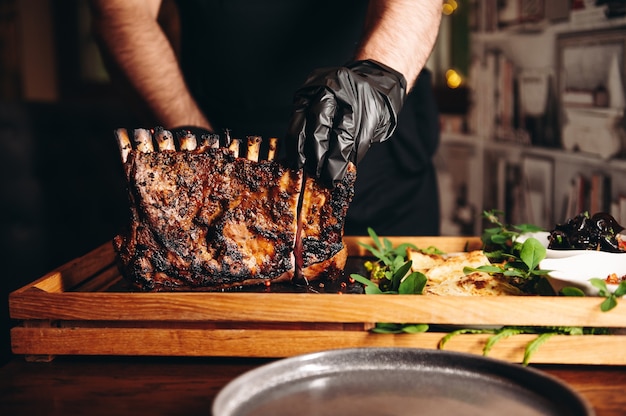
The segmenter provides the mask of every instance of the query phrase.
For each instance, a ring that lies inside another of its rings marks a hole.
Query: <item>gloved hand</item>
[[[294,110],[285,142],[288,160],[292,168],[299,169],[303,167],[309,174],[319,178],[329,187],[333,187],[334,183],[343,179],[349,162],[358,163],[366,153],[372,143],[381,142],[389,138],[396,128],[398,114],[403,104],[406,93],[406,81],[403,75],[384,65],[371,60],[353,62],[345,67],[319,69],[313,72],[295,95]]]

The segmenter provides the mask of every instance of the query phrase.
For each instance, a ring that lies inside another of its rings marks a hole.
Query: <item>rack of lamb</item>
[[[123,276],[141,290],[150,291],[200,290],[213,291],[249,285],[293,280],[303,282],[319,279],[337,279],[342,273],[347,256],[343,238],[344,219],[353,195],[356,172],[354,165],[350,165],[344,179],[331,189],[299,170],[289,169],[275,160],[277,140],[271,137],[266,158],[259,160],[262,139],[258,136],[248,136],[245,141],[209,134],[198,137],[188,130],[173,133],[162,128],[115,131],[127,180],[130,214],[129,228],[112,240]]]

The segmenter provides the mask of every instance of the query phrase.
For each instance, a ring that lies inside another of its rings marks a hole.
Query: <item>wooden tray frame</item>
[[[117,269],[112,244],[107,243],[87,254],[66,264],[10,294],[9,305],[11,318],[19,322],[11,331],[12,351],[32,361],[47,361],[58,355],[199,356],[283,357],[336,348],[393,346],[436,349],[445,332],[430,332],[418,334],[379,334],[369,331],[376,322],[405,322],[461,326],[516,325],[606,327],[617,329],[613,335],[553,336],[532,355],[532,363],[569,364],[626,365],[626,305],[623,300],[610,312],[600,312],[601,298],[541,297],[488,297],[259,293],[137,293],[106,291],[122,278]],[[409,242],[421,247],[435,246],[447,252],[480,249],[480,239],[476,237],[389,237],[393,245]],[[498,341],[488,356],[514,362],[522,362],[525,347],[537,335],[519,335]],[[466,334],[453,337],[444,347],[449,350],[481,354],[489,334]],[[372,244],[368,237],[346,237],[346,243],[350,256],[361,257],[369,254],[359,245],[360,241]]]

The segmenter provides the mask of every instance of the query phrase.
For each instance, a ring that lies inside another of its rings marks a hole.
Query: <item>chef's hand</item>
[[[403,75],[388,67],[372,60],[365,60],[352,63],[344,67],[319,69],[313,72],[302,87],[295,93],[294,110],[285,142],[289,162],[293,168],[304,168],[309,174],[319,178],[329,187],[333,187],[335,182],[343,179],[349,162],[357,164],[364,156],[372,143],[382,142],[391,136],[397,125],[397,117],[406,95],[406,81]]]

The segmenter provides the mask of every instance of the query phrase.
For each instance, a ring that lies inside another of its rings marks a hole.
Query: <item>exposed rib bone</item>
[[[137,151],[145,153],[149,153],[154,151],[154,145],[153,145],[151,132],[147,129],[134,129],[134,137],[135,147]]]
[[[274,137],[270,137],[272,138],[269,138],[269,147],[267,159],[271,161],[275,159],[278,143],[278,138]]]
[[[201,135],[200,139],[198,140],[197,149],[203,151],[204,151],[209,148],[208,138],[207,135]]]
[[[189,131],[182,131],[178,133],[178,137],[180,144],[180,149],[183,150],[187,150],[187,151],[196,149],[197,145],[197,141],[195,135]]]
[[[212,148],[216,148],[216,149],[220,147],[220,138],[219,134],[210,134],[208,139],[209,145]]]
[[[220,135],[211,133],[212,134],[203,134],[200,139],[200,144],[199,142],[198,148],[202,150],[205,150],[209,148],[219,148],[219,136]]]
[[[157,127],[154,134],[158,147],[159,151],[170,150],[175,151],[176,149],[175,144],[172,133],[168,130],[166,130],[161,127]]]
[[[262,140],[261,136],[247,136],[247,159],[258,162],[259,158],[260,149],[260,145]]]
[[[230,144],[228,147],[234,154],[235,157],[239,157],[240,147],[240,140],[236,138],[232,138]]]
[[[131,142],[127,130],[123,128],[115,129],[115,134],[118,144],[122,161],[124,163],[126,163],[129,154],[132,149]]]

